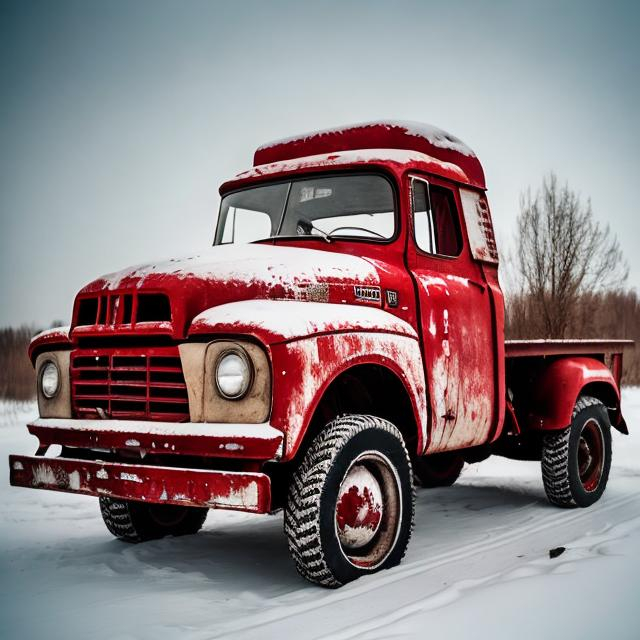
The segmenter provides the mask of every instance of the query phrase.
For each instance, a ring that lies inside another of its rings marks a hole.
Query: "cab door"
[[[491,301],[481,266],[472,259],[460,213],[459,193],[454,185],[414,175],[410,179],[410,187],[413,231],[408,243],[408,265],[416,285],[423,352],[429,399],[432,412],[429,437],[426,454],[480,445],[490,440],[497,419],[495,407],[496,380],[494,345],[494,321]]]

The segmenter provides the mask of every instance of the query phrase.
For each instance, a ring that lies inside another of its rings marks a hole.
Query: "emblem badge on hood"
[[[387,305],[391,308],[397,308],[399,303],[398,298],[398,291],[390,289],[386,289],[385,292]]]
[[[367,286],[355,285],[354,288],[355,299],[381,303],[381,291],[380,287],[374,286]]]

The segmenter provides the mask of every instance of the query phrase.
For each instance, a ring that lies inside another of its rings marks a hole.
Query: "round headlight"
[[[43,395],[48,399],[54,398],[58,393],[60,386],[60,375],[58,367],[53,361],[49,360],[44,363],[40,370],[40,387]]]
[[[233,350],[223,352],[217,361],[215,379],[218,390],[223,397],[227,399],[240,399],[245,395],[251,386],[253,375],[253,369],[248,356],[243,350]]]

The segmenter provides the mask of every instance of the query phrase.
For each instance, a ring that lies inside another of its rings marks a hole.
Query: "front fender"
[[[417,429],[417,452],[423,452],[426,441],[428,413],[422,357],[418,340],[406,336],[371,332],[352,332],[339,334],[324,334],[272,346],[273,370],[273,398],[271,424],[285,433],[283,460],[290,460],[296,455],[319,404],[331,383],[343,373],[359,365],[376,365],[387,369],[400,380],[411,402]]]
[[[220,305],[206,310],[194,318],[188,333],[189,337],[215,334],[240,334],[252,336],[268,345],[329,333],[361,332],[391,333],[418,339],[417,333],[411,325],[390,313],[381,309],[362,305],[309,302],[290,300],[245,300]]]
[[[587,357],[567,357],[552,362],[534,382],[531,409],[527,422],[530,428],[538,430],[554,430],[563,429],[570,425],[574,408],[578,398],[584,392],[597,397],[605,402],[610,410],[613,409],[615,418],[613,422],[616,427],[624,430],[624,422],[620,414],[620,393],[612,373],[605,364],[595,359]]]
[[[67,349],[71,349],[71,342],[69,337],[70,329],[69,325],[46,330],[39,333],[31,339],[28,349],[28,356],[35,367],[37,356],[44,351]]]

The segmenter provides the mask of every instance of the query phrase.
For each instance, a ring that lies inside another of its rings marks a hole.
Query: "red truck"
[[[493,454],[540,461],[548,500],[562,507],[586,507],[601,498],[611,465],[611,426],[627,434],[620,404],[623,341],[504,341],[503,297],[498,279],[498,258],[481,163],[463,142],[440,129],[414,123],[376,122],[304,135],[262,146],[255,151],[254,167],[223,184],[214,246],[199,255],[131,268],[93,281],[76,295],[70,328],[46,332],[33,339],[28,352],[36,370],[39,417],[27,426],[41,443],[34,457],[10,456],[11,484],[98,496],[104,523],[115,537],[132,542],[199,531],[210,507],[268,514],[284,508],[284,528],[297,569],[308,581],[334,588],[367,574],[399,564],[407,548],[414,518],[414,481],[428,487],[453,484],[466,461],[473,464]],[[54,444],[60,455],[46,455]]]

